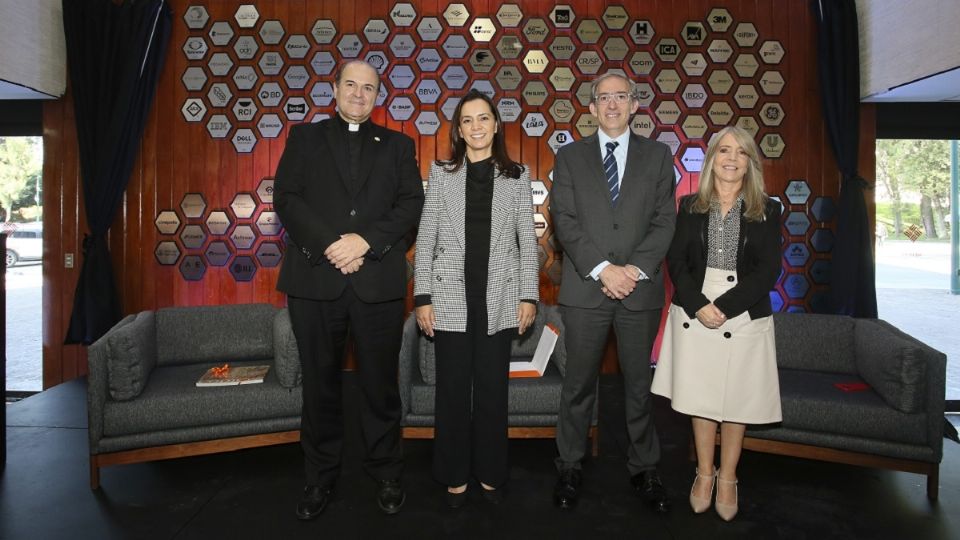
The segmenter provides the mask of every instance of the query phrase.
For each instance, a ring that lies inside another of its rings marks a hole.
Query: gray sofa
[[[562,383],[562,375],[566,362],[566,352],[563,341],[564,329],[558,306],[540,304],[533,327],[522,336],[514,340],[512,347],[512,360],[529,360],[533,355],[545,324],[552,324],[562,332],[543,376],[534,378],[511,378],[508,387],[508,437],[513,438],[554,438],[557,421]],[[403,434],[405,438],[433,438],[435,387],[435,360],[433,343],[419,332],[415,318],[411,314],[404,326],[399,368],[399,384],[401,397]],[[596,455],[597,446],[595,409],[594,421],[589,434],[592,441],[592,453]]]
[[[165,459],[298,441],[302,399],[297,348],[286,310],[267,304],[164,308],[127,316],[89,348],[88,412],[91,488],[99,488],[99,470],[101,466]],[[195,382],[209,368],[223,363],[272,366],[262,384],[196,388]]]
[[[937,498],[944,425],[946,356],[881,320],[849,318],[843,315],[774,314],[783,420],[780,424],[749,427],[744,447],[752,450],[828,461],[919,473],[927,476],[927,495],[932,501]]]

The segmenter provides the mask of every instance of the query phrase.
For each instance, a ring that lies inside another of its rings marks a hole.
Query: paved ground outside
[[[949,294],[950,248],[948,243],[911,243],[907,241],[888,241],[877,247],[877,292],[879,317],[948,355],[947,398],[960,400],[960,333],[956,329],[956,318],[960,311],[960,295]],[[7,391],[38,391],[42,389],[41,290],[42,277],[40,263],[30,263],[7,268]]]

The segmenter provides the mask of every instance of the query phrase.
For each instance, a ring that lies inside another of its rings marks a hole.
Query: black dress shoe
[[[331,488],[320,486],[306,486],[304,490],[304,494],[297,506],[296,513],[297,518],[301,520],[310,520],[314,519],[322,513],[331,497]]]
[[[481,486],[481,492],[483,497],[487,502],[495,505],[500,504],[503,500],[503,494],[502,489],[486,489]]]
[[[562,509],[572,509],[577,503],[581,481],[581,474],[580,470],[570,468],[561,471],[555,488],[553,496],[555,505]]]
[[[632,476],[631,483],[639,496],[649,504],[654,511],[661,513],[665,513],[669,511],[671,507],[671,502],[656,470],[643,471]]]
[[[377,498],[378,505],[382,511],[389,515],[397,514],[400,510],[405,501],[405,493],[400,484],[400,480],[389,480],[385,481],[380,481]]]
[[[448,507],[455,509],[462,507],[467,501],[467,492],[465,489],[463,492],[457,493],[446,491],[445,500]]]

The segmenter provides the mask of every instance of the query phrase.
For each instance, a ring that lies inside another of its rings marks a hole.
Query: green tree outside
[[[15,213],[36,216],[40,215],[36,208],[39,204],[38,191],[42,186],[42,139],[38,137],[0,137],[0,210],[4,222],[9,222]]]
[[[923,228],[925,237],[929,239],[946,238],[950,236],[945,219],[950,213],[950,154],[948,141],[918,140],[877,140],[876,155],[878,187],[884,187],[877,193],[885,195],[890,205],[878,200],[878,220],[886,225],[892,225],[894,237],[901,237],[903,229],[914,223]],[[906,202],[919,196],[919,204]]]

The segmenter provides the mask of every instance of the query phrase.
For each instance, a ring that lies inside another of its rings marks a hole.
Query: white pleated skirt
[[[672,409],[685,414],[714,420],[750,424],[778,423],[782,418],[776,359],[776,350],[773,318],[769,316],[752,320],[746,311],[715,329],[706,328],[695,318],[690,319],[681,307],[671,303],[651,391],[672,400]],[[712,301],[737,284],[737,272],[707,268],[702,293]]]

